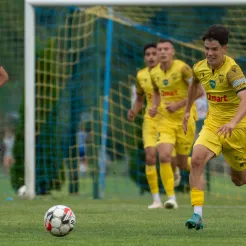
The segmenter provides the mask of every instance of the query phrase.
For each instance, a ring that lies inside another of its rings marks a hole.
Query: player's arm
[[[152,118],[153,117],[157,114],[158,111],[158,107],[160,103],[161,99],[159,89],[156,84],[153,78],[151,76],[151,79],[154,91],[152,98],[152,108],[149,109],[149,114]]]
[[[136,84],[136,89],[137,95],[132,107],[133,108],[128,111],[127,117],[129,121],[134,121],[136,117],[136,116],[142,109],[144,101],[144,92],[139,83],[138,78]]]
[[[0,66],[0,88],[7,80],[8,82],[8,74],[2,66]]]
[[[188,89],[188,95],[186,100],[186,104],[183,121],[183,128],[185,135],[187,131],[187,126],[190,115],[190,112],[193,104],[195,100],[199,98],[204,95],[204,91],[201,85],[199,80],[196,76],[194,72],[190,83]]]
[[[236,126],[246,115],[246,79],[241,69],[238,65],[234,65],[227,74],[227,79],[229,83],[231,83],[237,94],[240,100],[240,104],[239,105],[236,113],[229,123],[228,123],[224,125],[217,131],[220,135],[224,135],[224,137],[227,137],[227,135],[231,136],[232,131]]]
[[[189,113],[195,100],[203,96],[204,95],[204,91],[201,85],[199,80],[196,76],[194,71],[188,66],[184,66],[182,70],[182,73],[184,81],[189,85],[188,89],[188,93],[187,97],[183,102],[183,106],[186,106],[185,111],[185,113]]]

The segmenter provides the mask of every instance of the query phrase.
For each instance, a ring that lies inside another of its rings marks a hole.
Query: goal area
[[[223,24],[231,30],[228,54],[234,58],[244,71],[246,71],[245,15],[246,11],[243,1],[237,1],[237,7],[229,1],[190,1],[188,5],[185,1],[155,1],[151,5],[147,5],[147,1],[119,1],[39,0],[25,0],[25,178],[28,198],[32,198],[40,194],[46,194],[55,190],[71,194],[80,194],[96,198],[120,196],[132,196],[149,190],[143,170],[145,165],[141,133],[142,113],[133,124],[127,120],[127,112],[131,107],[135,94],[134,89],[136,72],[144,67],[143,54],[143,46],[148,43],[152,43],[161,38],[172,39],[176,50],[176,58],[184,61],[191,66],[204,57],[201,35],[211,24]],[[245,192],[231,184],[228,166],[221,156],[211,161],[207,170],[207,186],[213,195],[236,199],[245,199]],[[187,186],[187,173],[183,173],[183,185],[181,189],[184,193]]]

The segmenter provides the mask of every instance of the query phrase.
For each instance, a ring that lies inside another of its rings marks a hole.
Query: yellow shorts
[[[164,120],[163,123],[158,124],[158,134],[157,145],[161,144],[162,143],[168,143],[173,144],[176,151],[176,154],[183,155],[189,155],[191,151],[194,142],[196,127],[195,119],[191,117],[189,120],[187,129],[187,133],[185,136],[182,126],[183,125],[177,124],[164,123],[166,122]]]
[[[144,147],[144,148],[151,147],[156,147],[157,143],[157,121],[152,120],[148,119],[144,119],[143,125],[142,132]]]
[[[157,139],[158,135],[157,128],[157,121],[149,120],[150,119],[145,119],[143,123],[143,127],[142,134],[143,138],[144,148],[151,147],[156,147],[157,145]],[[175,157],[176,155],[175,147],[172,152],[172,157]]]
[[[222,135],[221,137],[215,132],[219,129],[213,126],[204,125],[200,133],[198,138],[195,143],[195,145],[201,144],[213,152],[214,152],[217,157],[221,152],[225,159],[230,166],[237,171],[241,171],[246,170],[246,128],[237,128],[232,131],[232,136],[225,139]]]

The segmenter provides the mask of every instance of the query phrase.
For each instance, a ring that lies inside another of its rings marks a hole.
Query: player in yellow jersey
[[[177,208],[178,206],[176,200],[174,189],[174,178],[171,166],[171,154],[175,146],[176,154],[176,161],[178,166],[182,169],[188,169],[188,158],[194,141],[195,133],[195,127],[196,113],[195,104],[188,125],[188,133],[186,137],[182,128],[182,123],[186,101],[188,93],[189,82],[192,81],[192,70],[187,64],[182,61],[174,59],[175,51],[172,41],[168,40],[162,40],[157,43],[157,50],[160,63],[154,68],[150,72],[153,85],[155,89],[155,94],[153,98],[153,103],[152,107],[149,111],[150,116],[154,117],[158,111],[160,115],[158,126],[158,150],[160,162],[160,173],[164,182],[164,186],[168,199],[163,205],[167,208]],[[161,103],[163,104],[161,108],[157,108],[158,104],[155,104],[155,97],[161,95]],[[198,98],[203,95],[203,90],[200,90],[197,95]]]
[[[202,210],[204,202],[204,187],[203,174],[205,166],[210,159],[222,153],[225,159],[230,166],[231,172],[231,179],[236,186],[240,186],[246,184],[246,95],[246,79],[241,69],[232,58],[225,55],[227,48],[229,33],[227,29],[223,26],[217,25],[212,25],[205,33],[203,37],[206,59],[199,62],[194,65],[193,70],[194,78],[188,94],[188,100],[183,122],[183,126],[185,133],[187,130],[187,123],[190,115],[190,111],[196,92],[202,85],[206,91],[209,107],[205,123],[193,148],[192,161],[192,165],[190,175],[191,201],[194,211],[192,218],[187,221],[185,225],[190,229],[194,228],[198,230],[203,228],[202,214]]]
[[[137,74],[137,82],[136,84],[137,96],[132,109],[128,110],[128,118],[130,121],[134,121],[136,116],[143,107],[144,97],[146,97],[147,104],[146,111],[144,116],[143,129],[143,139],[146,158],[146,175],[153,198],[153,204],[148,206],[149,209],[158,208],[163,208],[159,193],[158,178],[156,167],[156,148],[157,132],[158,114],[152,119],[148,114],[148,109],[152,107],[152,96],[154,92],[153,87],[150,76],[150,70],[157,65],[158,61],[156,46],[156,44],[147,44],[144,48],[144,57],[146,68],[140,70]],[[158,101],[161,98],[157,98]]]

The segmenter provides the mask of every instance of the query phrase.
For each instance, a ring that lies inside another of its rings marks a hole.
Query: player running
[[[190,116],[190,111],[197,92],[202,85],[206,91],[209,108],[203,129],[201,131],[198,138],[195,143],[192,156],[192,167],[190,173],[191,201],[194,211],[191,219],[187,220],[185,224],[189,229],[194,228],[198,230],[204,228],[202,217],[202,210],[204,202],[204,185],[203,174],[205,166],[209,160],[218,155],[222,152],[225,159],[231,167],[231,179],[236,186],[240,186],[246,183],[246,111],[246,79],[241,69],[232,58],[225,55],[227,47],[229,32],[224,26],[216,25],[212,25],[205,33],[202,39],[204,43],[206,59],[195,64],[193,70],[193,80],[188,95],[188,100],[183,121],[184,132],[188,134],[188,124]]]
[[[146,158],[146,175],[148,182],[153,198],[153,203],[147,207],[150,209],[159,208],[164,208],[160,198],[159,191],[158,180],[158,176],[156,166],[156,152],[157,130],[157,126],[159,115],[157,115],[153,118],[149,116],[148,111],[152,106],[152,98],[154,91],[150,76],[150,72],[158,63],[158,59],[157,55],[156,44],[147,44],[144,48],[144,58],[146,67],[137,73],[137,81],[136,86],[137,96],[132,109],[128,110],[128,120],[134,121],[136,116],[141,110],[143,106],[145,96],[147,103],[146,112],[144,116],[143,128],[142,132],[145,152]],[[159,104],[160,97],[155,99],[157,100],[156,104]],[[177,174],[177,180],[179,177]]]
[[[160,63],[150,72],[152,81],[155,91],[152,107],[149,111],[150,116],[153,117],[159,112],[158,135],[157,146],[160,162],[160,172],[168,199],[164,204],[165,208],[176,208],[178,207],[174,190],[174,178],[171,166],[171,153],[175,147],[176,153],[176,161],[179,168],[185,170],[189,169],[188,158],[194,141],[196,124],[195,125],[196,115],[196,110],[194,105],[188,125],[188,132],[186,136],[185,135],[182,128],[182,121],[188,93],[189,84],[192,80],[192,70],[187,64],[182,61],[174,59],[175,51],[173,44],[171,40],[162,40],[157,43],[157,49]],[[161,95],[161,106],[158,110],[155,97],[159,97]],[[204,94],[202,88],[197,94],[196,98],[198,98]]]

